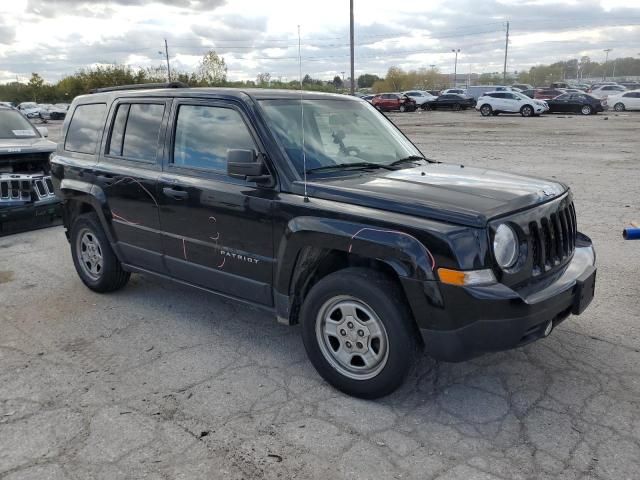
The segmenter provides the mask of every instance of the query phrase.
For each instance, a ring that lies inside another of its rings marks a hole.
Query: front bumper
[[[580,314],[592,299],[595,277],[595,252],[590,242],[586,245],[576,248],[573,258],[564,271],[541,288],[525,293],[515,291],[501,284],[482,287],[458,287],[439,283],[440,305],[430,305],[429,312],[435,316],[429,320],[429,326],[419,325],[427,353],[437,359],[448,361],[462,361],[488,352],[506,350],[527,344],[545,336],[545,330],[552,321],[553,328],[572,314]]]
[[[33,229],[57,225],[61,223],[61,203],[59,199],[55,198],[36,202],[32,202],[19,206],[0,206],[0,236],[7,235]]]

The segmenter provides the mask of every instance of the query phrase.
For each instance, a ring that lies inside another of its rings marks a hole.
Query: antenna
[[[300,30],[300,25],[298,25],[298,46],[299,68],[300,97],[301,113],[301,129],[302,145],[303,167],[303,174],[304,196],[304,202],[309,202],[307,191],[307,174],[306,161],[305,138],[304,115],[303,91],[302,72],[301,47]]]

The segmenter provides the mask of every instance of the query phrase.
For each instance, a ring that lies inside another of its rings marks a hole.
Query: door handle
[[[178,190],[168,187],[164,187],[162,191],[165,195],[175,199],[177,200],[187,198],[189,195],[187,191],[182,190]]]

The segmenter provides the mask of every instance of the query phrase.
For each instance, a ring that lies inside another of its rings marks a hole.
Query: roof
[[[259,89],[204,87],[182,88],[119,90],[99,92],[78,97],[81,103],[93,103],[99,101],[124,97],[166,97],[233,98],[244,100],[251,98],[256,100],[275,99],[331,99],[347,101],[361,101],[358,97],[347,95],[311,91],[268,89]]]

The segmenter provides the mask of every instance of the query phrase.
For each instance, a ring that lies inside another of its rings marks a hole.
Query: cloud
[[[16,28],[13,26],[2,24],[0,24],[0,44],[10,45],[14,41],[16,34]]]
[[[325,0],[321,3],[261,2],[257,0],[114,0],[99,2],[76,0],[29,0],[27,8],[5,16],[0,5],[0,15],[14,23],[0,24],[0,63],[7,78],[39,72],[50,82],[81,68],[98,63],[127,63],[134,67],[159,66],[163,64],[162,51],[166,37],[175,69],[191,69],[208,49],[213,49],[226,59],[231,79],[253,79],[258,72],[270,72],[273,77],[297,78],[297,25],[302,24],[303,73],[328,79],[349,68],[349,40],[348,11],[343,0]],[[384,74],[392,64],[407,69],[436,65],[445,73],[453,70],[452,48],[461,49],[458,61],[458,71],[502,71],[506,20],[510,21],[510,43],[508,65],[509,71],[526,69],[533,65],[588,55],[598,61],[604,48],[613,48],[612,57],[637,56],[637,40],[640,36],[640,5],[637,0],[619,1],[616,8],[605,8],[596,0],[447,0],[436,0],[424,7],[412,0],[400,0],[391,4],[382,0],[369,0],[362,10],[356,9],[356,73]]]

